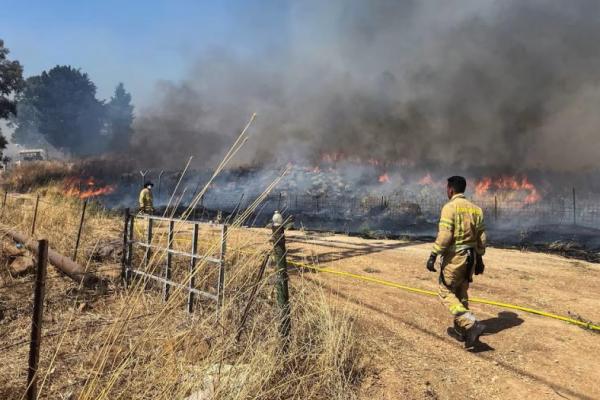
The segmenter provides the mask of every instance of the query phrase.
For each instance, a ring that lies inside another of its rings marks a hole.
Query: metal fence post
[[[189,285],[188,298],[187,309],[188,313],[192,313],[193,311],[194,294],[191,289],[194,289],[195,285],[196,264],[197,260],[196,256],[198,251],[198,240],[199,226],[196,222],[193,227],[192,242],[192,255],[190,263],[190,274]]]
[[[495,194],[494,199],[494,221],[496,222],[498,218],[498,206],[497,197]]]
[[[171,278],[171,271],[172,255],[171,250],[173,249],[174,233],[174,221],[170,219],[168,230],[168,241],[166,259],[166,263],[165,267],[164,276],[165,280],[163,288],[163,300],[166,302],[169,298],[170,286],[169,282]]]
[[[33,217],[32,222],[31,231],[31,235],[33,236],[35,232],[35,229],[37,217],[38,208],[40,195],[38,194],[36,198]]]
[[[274,223],[272,227],[273,254],[277,270],[277,276],[276,285],[277,299],[280,315],[280,322],[279,331],[284,341],[284,350],[287,349],[291,327],[291,322],[289,296],[288,277],[286,256],[285,233],[285,227],[283,223],[279,225]]]
[[[576,225],[576,192],[574,186],[572,190],[573,206],[573,225]]]
[[[139,172],[141,176],[141,186],[144,187],[145,182],[145,178],[149,171],[150,170],[140,170]]]
[[[76,242],[73,255],[73,261],[76,261],[76,259],[80,242],[81,235],[84,222],[85,216],[88,200],[86,198],[83,203],[80,221],[78,229],[77,237],[76,238]]]
[[[223,223],[221,233],[221,246],[220,255],[219,272],[217,292],[217,312],[219,312],[224,302],[224,285],[225,263],[226,244],[227,236],[227,225]]]
[[[158,203],[160,201],[161,197],[161,185],[162,175],[164,174],[164,170],[161,170],[158,177],[158,182],[157,195],[157,199],[156,203]]]
[[[145,255],[145,259],[144,261],[146,269],[149,265],[151,254],[151,245],[153,233],[153,220],[151,216],[148,216],[148,224],[147,228],[146,245],[147,245]]]
[[[129,229],[127,242],[128,242],[127,250],[127,254],[125,274],[125,282],[127,286],[131,280],[132,270],[131,272],[133,257],[133,245],[135,236],[134,235],[135,219],[135,215],[130,215],[129,222]],[[128,215],[130,210],[127,210]]]
[[[123,245],[121,261],[121,269],[122,267],[121,276],[122,279],[126,279],[126,269],[128,257],[128,229],[129,225],[130,211],[128,207],[124,211],[123,239]]]
[[[31,331],[31,337],[28,368],[27,389],[27,400],[37,400],[38,395],[37,390],[37,383],[41,335],[44,296],[45,294],[45,285],[48,251],[48,244],[47,240],[38,240],[38,248],[34,295],[34,300]]]

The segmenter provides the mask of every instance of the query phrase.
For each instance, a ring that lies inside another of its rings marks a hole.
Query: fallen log
[[[87,271],[81,266],[67,257],[49,248],[48,249],[48,261],[62,273],[87,288],[96,288],[105,286],[105,281],[99,277]],[[0,226],[0,233],[4,234],[10,237],[15,241],[21,243],[30,251],[35,254],[37,253],[38,243],[37,241],[17,231],[8,228],[4,226]]]

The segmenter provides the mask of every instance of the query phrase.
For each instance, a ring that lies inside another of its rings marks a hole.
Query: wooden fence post
[[[226,224],[223,223],[221,233],[221,244],[220,255],[219,272],[217,292],[217,312],[219,312],[224,302],[224,286],[225,264],[226,245],[227,235],[227,230],[228,228]]]
[[[36,198],[33,217],[32,222],[31,231],[31,235],[33,236],[35,232],[35,229],[37,217],[38,208],[40,195],[38,194]]]
[[[275,221],[275,215],[272,228],[273,254],[277,270],[277,276],[276,285],[277,299],[280,315],[280,322],[279,331],[284,341],[284,350],[287,349],[291,327],[288,279],[286,255],[285,232],[285,227],[282,221]]]
[[[76,239],[76,242],[73,255],[73,261],[76,261],[76,259],[80,242],[81,235],[84,222],[85,216],[88,200],[86,198],[83,203],[82,209],[78,231]]]
[[[27,400],[37,400],[38,395],[37,390],[37,383],[41,335],[44,296],[45,294],[45,284],[48,254],[48,244],[47,240],[38,240],[38,248],[34,295],[33,313],[32,318],[31,337],[28,368],[27,389]]]
[[[6,191],[4,191],[3,199],[2,204],[2,210],[0,216],[0,218],[3,217],[5,210],[7,200],[8,192]]]
[[[168,230],[168,241],[166,259],[166,263],[165,267],[164,276],[165,280],[163,288],[163,299],[165,302],[169,300],[170,285],[168,282],[171,278],[171,271],[172,255],[171,250],[173,249],[174,233],[174,221],[170,219]]]
[[[196,267],[198,247],[198,239],[199,227],[198,223],[194,223],[193,229],[192,240],[192,255],[190,263],[190,275],[188,296],[188,300],[187,309],[188,313],[192,313],[193,311],[194,294],[191,289],[195,289],[195,281]]]

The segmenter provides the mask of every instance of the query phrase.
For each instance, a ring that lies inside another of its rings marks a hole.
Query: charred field
[[[440,208],[445,203],[443,172],[424,172],[419,168],[402,165],[386,164],[371,160],[345,160],[339,156],[325,155],[312,166],[288,165],[289,169],[277,186],[267,194],[256,209],[248,209],[268,185],[285,169],[272,166],[237,167],[225,170],[211,184],[190,210],[190,219],[201,221],[230,221],[245,213],[243,226],[264,227],[269,223],[274,211],[279,210],[292,219],[294,229],[339,233],[368,238],[410,238],[414,240],[430,240],[435,236]],[[513,175],[488,175],[489,171],[481,170],[469,178],[468,194],[484,211],[490,239],[496,247],[519,248],[550,252],[598,262],[600,250],[600,191],[590,183],[590,174],[556,174],[536,172]],[[107,210],[118,213],[127,207],[135,208],[140,186],[146,179],[155,183],[154,196],[158,214],[183,215],[212,173],[206,170],[176,171],[137,168],[119,158],[105,159],[93,159],[67,164],[58,162],[26,167],[21,172],[15,171],[4,183],[8,190],[22,191],[26,187],[36,187],[52,181],[68,198],[93,200]],[[47,171],[39,177],[30,171]]]

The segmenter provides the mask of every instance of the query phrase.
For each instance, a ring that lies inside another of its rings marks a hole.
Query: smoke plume
[[[324,2],[315,0],[294,3],[287,11],[285,21],[278,24],[279,45],[242,52],[220,49],[209,50],[192,63],[187,78],[179,82],[159,82],[156,101],[137,118],[133,143],[145,163],[173,167],[192,154],[202,165],[209,165],[222,155],[253,111],[258,113],[252,140],[239,161],[245,163],[289,162],[318,159],[324,153],[338,153],[354,157],[427,166],[490,169],[509,173],[527,170],[571,171],[600,168],[600,141],[598,137],[600,93],[600,3],[594,0],[468,1],[461,2],[402,0],[341,0]]]

